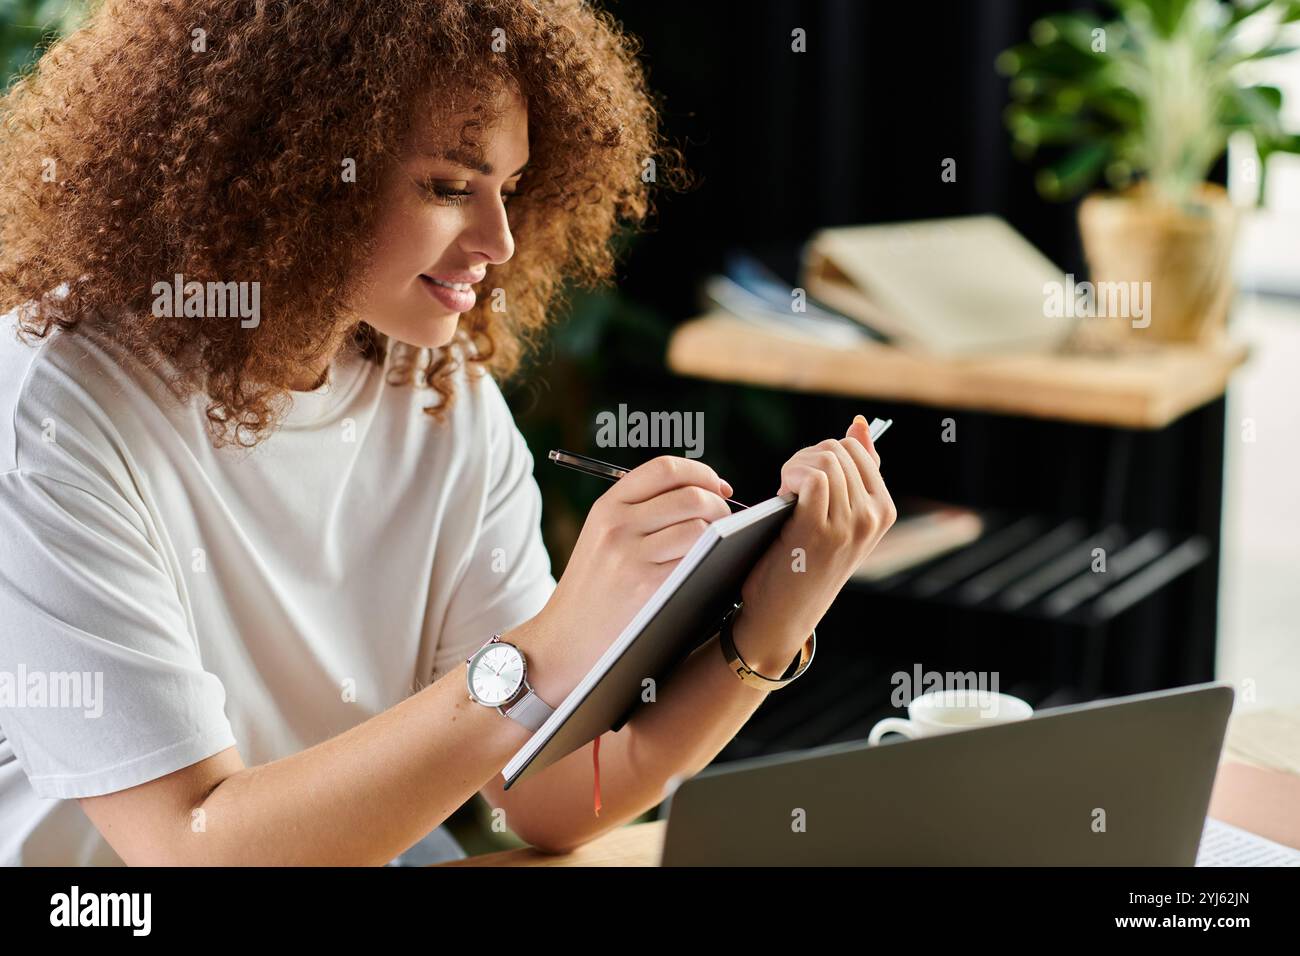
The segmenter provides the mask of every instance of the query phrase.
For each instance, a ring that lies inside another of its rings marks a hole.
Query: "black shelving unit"
[[[1097,527],[1080,518],[1058,519],[1032,515],[1015,518],[986,514],[984,532],[975,543],[877,582],[852,582],[850,586],[874,593],[887,593],[968,608],[982,608],[1049,621],[1089,626],[1102,625],[1205,561],[1210,555],[1210,545],[1202,535],[1151,529],[1138,533],[1118,524]]]

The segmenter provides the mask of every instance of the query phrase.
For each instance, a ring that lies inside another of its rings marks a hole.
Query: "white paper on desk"
[[[1207,818],[1195,865],[1201,867],[1300,867],[1300,851],[1277,843],[1250,832],[1212,818]]]

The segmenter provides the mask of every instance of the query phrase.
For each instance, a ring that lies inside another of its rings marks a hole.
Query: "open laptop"
[[[668,819],[662,862],[664,866],[937,865],[1116,865],[1193,866],[1196,858],[1234,694],[1230,685],[1214,683],[1041,711],[1026,720],[871,747],[861,741],[712,766],[674,788],[660,811]]]

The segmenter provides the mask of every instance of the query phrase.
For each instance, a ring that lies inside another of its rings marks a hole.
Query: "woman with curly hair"
[[[728,513],[729,485],[702,463],[664,456],[634,470],[596,502],[558,585],[540,538],[540,499],[529,454],[497,386],[554,309],[563,285],[608,280],[614,231],[647,216],[649,180],[678,177],[631,41],[608,15],[579,0],[177,0],[105,0],[0,100],[0,301],[10,312],[0,355],[0,863],[384,864],[431,835],[446,838],[440,824],[477,791],[522,839],[552,852],[574,847],[658,804],[666,781],[705,767],[762,702],[766,692],[736,679],[713,640],[690,655],[659,699],[603,744],[601,813],[593,813],[591,751],[586,747],[504,792],[500,769],[602,653],[711,520]],[[734,645],[756,672],[782,674],[851,572],[894,520],[869,437],[861,423],[788,461],[781,482],[800,499],[780,538],[746,581]],[[526,662],[528,682],[497,701],[498,671]],[[490,664],[469,684],[467,661],[492,641]],[[791,549],[804,548],[806,572],[791,573]]]

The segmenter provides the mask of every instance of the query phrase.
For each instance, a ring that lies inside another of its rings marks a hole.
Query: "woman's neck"
[[[306,364],[290,386],[291,390],[308,392],[315,391],[327,382],[330,366],[342,358],[351,345],[352,338],[350,331],[338,334],[332,345],[325,350],[324,355]]]

